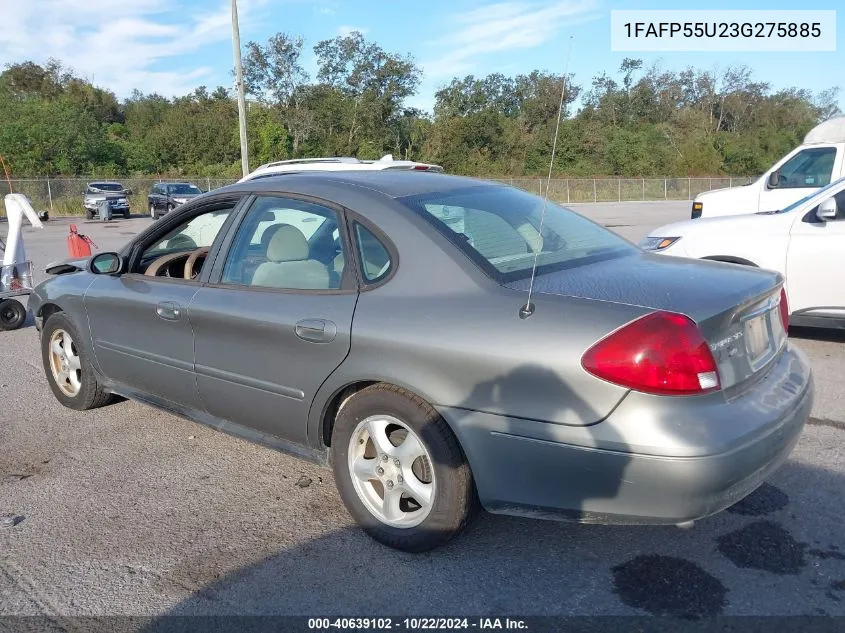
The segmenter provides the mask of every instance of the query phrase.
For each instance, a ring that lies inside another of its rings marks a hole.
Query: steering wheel
[[[158,276],[169,277],[170,266],[177,260],[181,258],[187,257],[187,253],[183,252],[176,252],[163,255],[152,262],[147,268],[144,273],[145,276],[157,277]]]
[[[185,262],[183,275],[185,280],[192,280],[197,278],[201,270],[201,267],[195,271],[196,265],[199,258],[205,258],[209,252],[210,248],[208,247],[202,247],[193,251],[188,257]]]

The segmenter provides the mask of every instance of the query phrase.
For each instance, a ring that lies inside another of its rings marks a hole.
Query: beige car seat
[[[304,289],[327,289],[331,288],[328,268],[320,262],[309,258],[310,251],[308,243],[302,232],[292,225],[283,224],[273,231],[266,250],[267,262],[260,264],[256,269],[252,279],[252,285],[277,288]]]

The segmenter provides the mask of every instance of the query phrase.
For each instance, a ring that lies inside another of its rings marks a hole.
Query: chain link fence
[[[561,203],[585,203],[678,200],[692,200],[697,194],[715,189],[746,184],[750,179],[746,177],[706,177],[702,178],[632,178],[552,179],[549,185],[549,198]],[[147,213],[147,194],[154,183],[176,182],[176,180],[145,177],[129,177],[116,179],[75,178],[23,179],[11,180],[13,191],[27,195],[37,211],[49,211],[52,216],[81,215],[85,213],[82,202],[87,184],[99,180],[116,180],[130,190],[130,207],[133,213]],[[543,196],[546,188],[546,178],[490,178]],[[178,182],[192,182],[205,192],[236,182],[237,179],[195,177],[178,179]]]
[[[84,215],[83,200],[88,183],[100,181],[107,182],[119,182],[131,192],[128,196],[132,213],[147,213],[148,207],[147,195],[154,184],[165,182],[188,182],[194,184],[202,190],[208,191],[237,182],[236,178],[227,179],[203,177],[172,179],[165,179],[146,177],[128,177],[124,178],[69,178],[11,179],[11,187],[15,193],[21,193],[27,196],[37,211],[49,211],[51,216],[65,216]],[[10,184],[0,179],[0,189],[6,190]],[[0,207],[0,215],[5,215],[5,210]]]
[[[717,189],[747,184],[751,179],[747,177],[706,177],[702,178],[633,178],[552,179],[549,183],[549,198],[563,204],[582,203],[685,200],[690,201],[700,193]],[[493,180],[507,184],[541,195],[545,194],[547,179],[533,178],[493,178]]]

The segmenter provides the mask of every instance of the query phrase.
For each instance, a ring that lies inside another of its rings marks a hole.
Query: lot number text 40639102
[[[462,630],[524,630],[529,628],[524,620],[513,618],[494,618],[484,617],[480,618],[418,617],[399,618],[379,617],[366,618],[344,618],[308,618],[308,629],[315,630],[348,629],[387,631],[385,630],[448,630],[455,629]]]

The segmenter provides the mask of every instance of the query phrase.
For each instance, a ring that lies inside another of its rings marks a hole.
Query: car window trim
[[[263,292],[278,292],[283,294],[316,295],[358,294],[361,284],[356,266],[349,266],[349,254],[354,255],[346,219],[346,209],[341,205],[318,197],[301,194],[275,191],[257,191],[245,196],[246,200],[240,207],[236,217],[229,226],[227,233],[215,255],[215,260],[209,271],[209,276],[203,285],[213,288],[252,290]],[[340,287],[335,289],[300,289],[276,288],[227,283],[222,281],[223,268],[232,248],[239,229],[243,226],[250,211],[259,198],[287,198],[322,206],[338,214],[338,228],[345,253],[344,271],[340,283]]]

